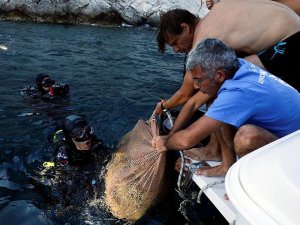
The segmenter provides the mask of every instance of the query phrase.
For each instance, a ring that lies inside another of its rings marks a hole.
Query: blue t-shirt
[[[239,58],[240,67],[232,79],[226,80],[219,90],[217,97],[206,113],[206,116],[225,123],[230,124],[238,128],[245,124],[252,124],[263,128],[273,133],[279,137],[281,137],[300,129],[300,96],[299,92],[277,77],[246,61]]]

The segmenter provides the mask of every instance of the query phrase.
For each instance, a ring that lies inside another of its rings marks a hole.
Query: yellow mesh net
[[[126,134],[122,139],[120,143],[120,147],[107,167],[107,171],[105,179],[105,200],[112,214],[119,219],[126,219],[132,221],[139,219],[147,210],[161,199],[163,195],[165,185],[164,176],[166,161],[166,154],[158,152],[156,149],[151,146],[151,141],[153,137],[159,135],[159,131],[157,123],[153,115],[150,120],[146,122],[141,120],[138,121],[133,130]]]

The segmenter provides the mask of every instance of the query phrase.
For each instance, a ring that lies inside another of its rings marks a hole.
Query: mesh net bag
[[[149,208],[157,203],[162,197],[164,192],[165,182],[164,175],[166,163],[166,152],[161,153],[151,146],[151,141],[153,137],[159,135],[159,129],[155,118],[153,114],[149,121],[139,120],[133,129],[122,138],[120,143],[120,147],[107,167],[107,172],[105,178],[105,201],[111,212],[114,216],[120,219],[126,219],[132,221],[139,219]]]

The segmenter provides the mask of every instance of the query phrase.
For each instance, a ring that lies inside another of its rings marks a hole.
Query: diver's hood
[[[44,78],[50,78],[50,76],[46,74],[42,73],[41,73],[37,75],[36,78],[36,84],[39,91],[41,92],[43,91],[42,82]]]
[[[64,134],[69,139],[72,132],[75,128],[83,128],[87,126],[89,126],[88,125],[87,121],[83,118],[79,116],[75,115],[71,115],[67,117],[66,117],[64,121],[62,129]]]

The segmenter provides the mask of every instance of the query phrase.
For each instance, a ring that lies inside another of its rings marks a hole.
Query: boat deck
[[[225,185],[224,183],[220,184],[217,184],[213,186],[208,188],[203,192],[215,206],[220,212],[228,222],[230,224],[234,224],[236,219],[237,212],[236,210],[230,201],[225,199],[224,196],[226,194]],[[194,182],[201,188],[199,189],[205,188],[205,186],[215,182],[217,182],[225,179],[225,177],[207,177],[200,175],[195,175],[194,173],[193,178]],[[208,162],[211,166],[215,166],[219,164],[219,162],[212,161],[208,161]]]

